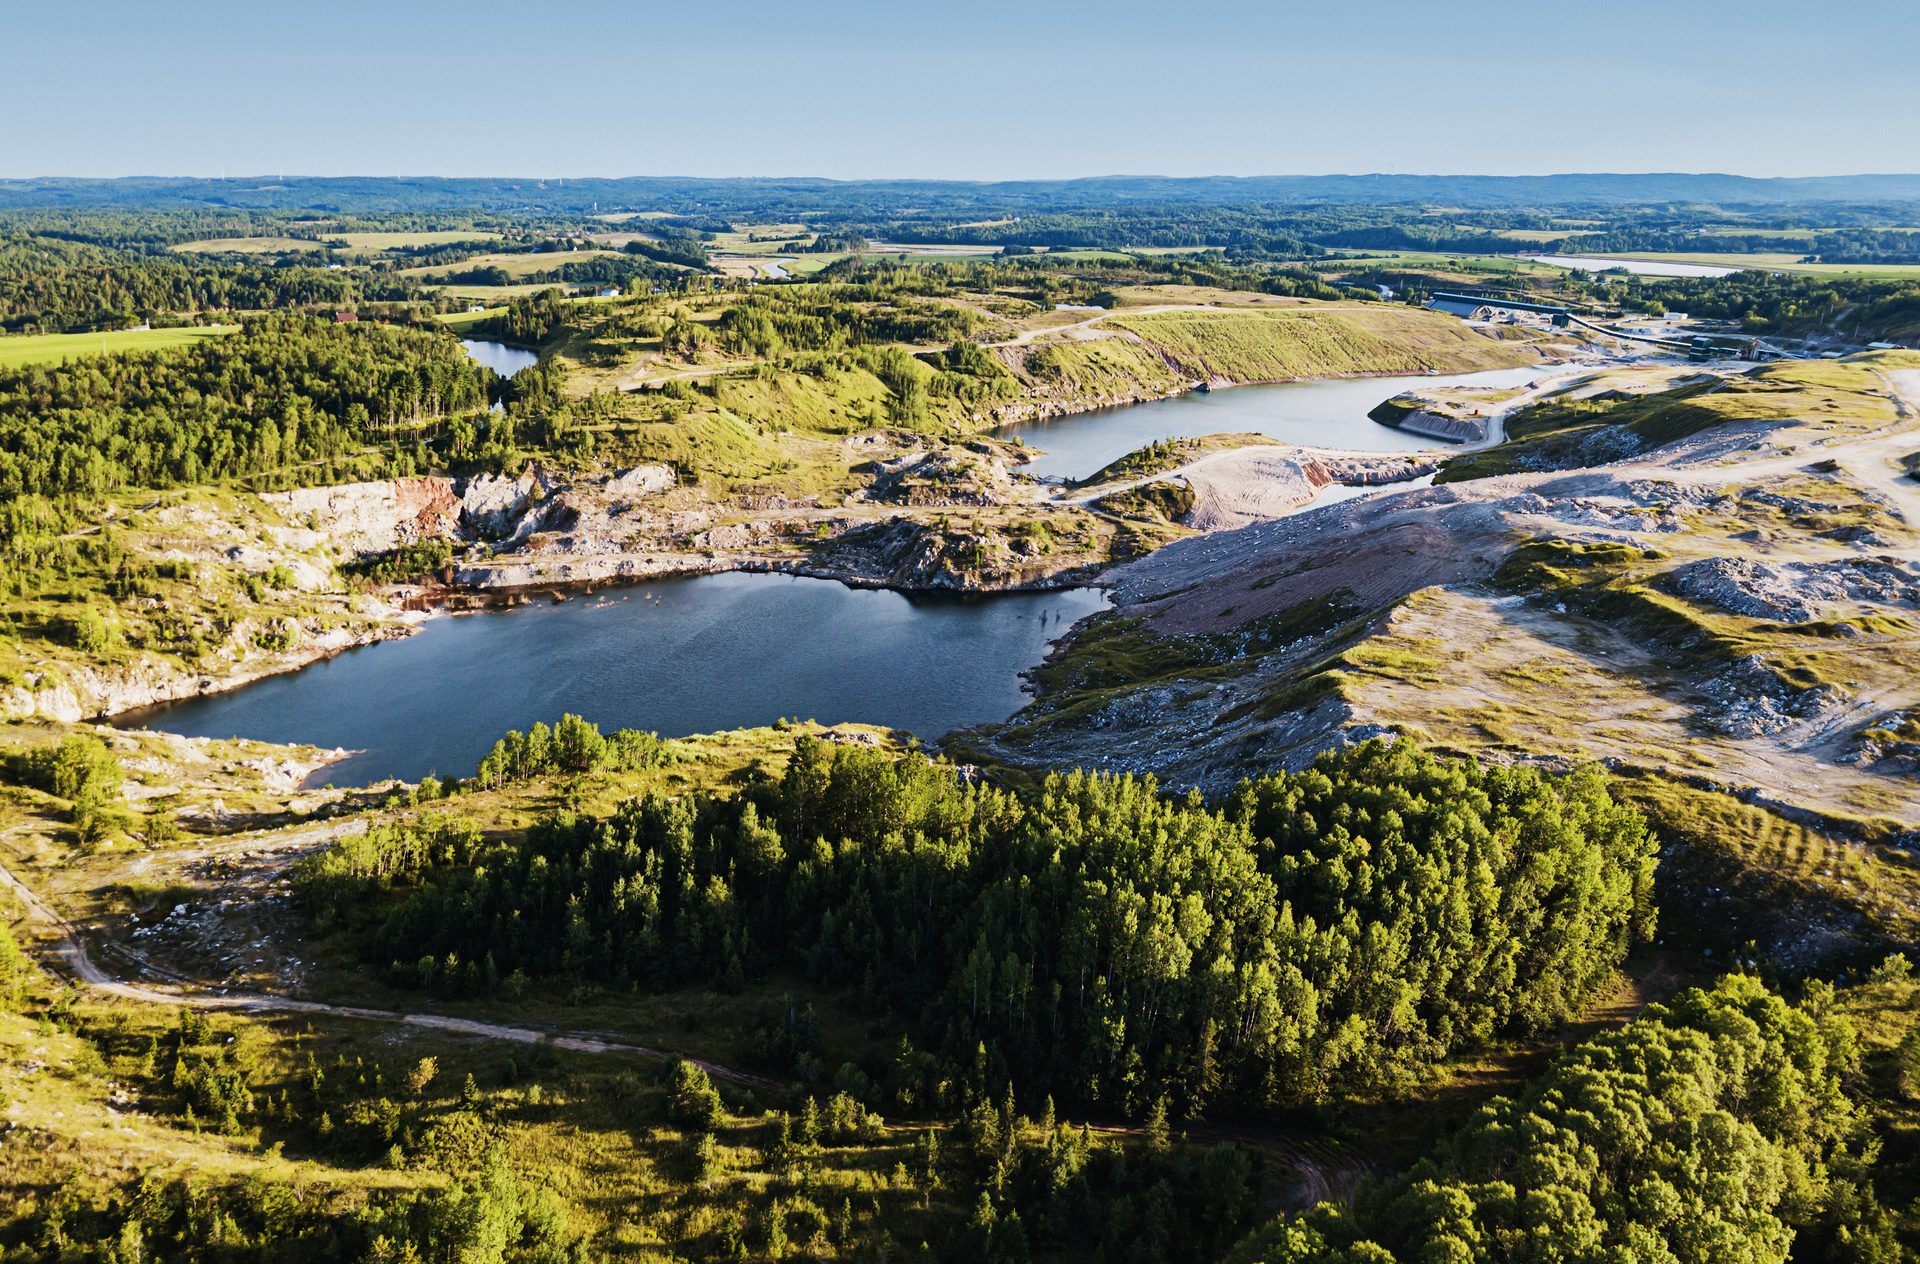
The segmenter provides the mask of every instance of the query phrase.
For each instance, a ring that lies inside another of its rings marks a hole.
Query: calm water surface
[[[363,784],[392,776],[469,775],[500,734],[573,711],[610,730],[634,726],[673,736],[769,723],[782,716],[888,725],[931,739],[965,726],[1005,720],[1025,703],[1020,673],[1038,663],[1071,623],[1106,604],[1097,590],[1007,594],[968,600],[853,589],[831,581],[776,575],[734,573],[654,582],[512,611],[436,618],[411,637],[350,650],[324,662],[233,691],[149,710],[121,722],[195,736],[251,738],[361,751],[321,774],[336,785]]]
[[[783,716],[887,725],[932,739],[966,726],[1006,720],[1025,703],[1022,676],[1074,622],[1106,604],[1098,590],[1007,594],[975,599],[905,595],[792,576],[736,573],[657,581],[512,611],[438,618],[407,639],[371,645],[234,691],[130,714],[120,721],[185,734],[343,747],[358,752],[322,774],[337,784],[363,784],[390,777],[469,775],[500,734],[575,711],[608,730],[632,726],[674,736],[768,723]],[[1213,391],[1005,429],[1048,451],[1030,467],[1043,475],[1077,479],[1158,438],[1250,431],[1303,445],[1400,452],[1438,444],[1371,422],[1365,413],[1400,390],[1459,384],[1519,385],[1541,374],[1529,368],[1460,375],[1325,381]],[[494,342],[465,340],[469,354],[507,376],[538,361],[535,354]],[[1328,488],[1319,504],[1374,490]]]
[[[1222,389],[1005,427],[996,432],[1001,438],[1017,438],[1045,453],[1023,468],[1037,475],[1068,480],[1084,478],[1121,456],[1159,440],[1222,433],[1257,433],[1300,445],[1367,451],[1405,451],[1446,446],[1444,442],[1381,425],[1367,418],[1371,409],[1399,392],[1451,385],[1513,386],[1544,376],[1544,366],[1465,374],[1328,380]]]
[[[511,377],[520,371],[538,363],[539,356],[534,352],[489,340],[462,339],[461,344],[471,359],[489,368],[502,377]]]

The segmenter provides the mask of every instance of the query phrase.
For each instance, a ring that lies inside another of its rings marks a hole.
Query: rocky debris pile
[[[897,518],[845,530],[815,551],[812,565],[798,569],[845,579],[907,589],[968,592],[1064,587],[1085,579],[1099,560],[1043,550],[1040,535],[1012,533],[958,522],[938,525]]]
[[[277,881],[264,893],[255,892],[247,898],[200,899],[176,904],[153,919],[139,922],[129,931],[129,956],[146,973],[179,981],[194,977],[207,980],[229,979],[269,972],[282,987],[302,984],[306,970],[300,957],[284,952],[268,934],[261,933],[260,915],[281,918],[294,916],[297,906],[284,881]]]
[[[1920,777],[1920,725],[1916,725],[1911,712],[1893,712],[1863,730],[1856,738],[1853,748],[1840,762],[1868,765],[1878,772],[1908,777]]]
[[[1188,468],[1184,475],[1194,495],[1193,506],[1184,517],[1184,524],[1202,532],[1225,531],[1259,521],[1285,517],[1312,501],[1321,490],[1335,481],[1334,476],[1319,459],[1290,449],[1261,447],[1237,449]]]
[[[659,464],[648,464],[634,467],[608,477],[604,485],[605,493],[620,498],[636,498],[654,495],[671,489],[677,484],[672,468]]]
[[[1824,501],[1782,493],[1759,487],[1750,487],[1737,494],[1741,502],[1768,506],[1777,509],[1788,519],[1811,519],[1840,516],[1859,511],[1859,503]],[[1872,506],[1874,512],[1897,522],[1904,522],[1905,518],[1899,508],[1870,491],[1861,490],[1860,496]]]
[[[717,524],[690,537],[690,543],[694,548],[725,552],[774,548],[790,531],[782,524],[761,519]]]
[[[1317,463],[1330,482],[1351,486],[1376,486],[1408,481],[1432,474],[1438,470],[1444,458],[1419,454],[1384,454],[1362,454],[1318,458]]]
[[[1756,654],[1738,660],[1730,669],[1706,680],[1700,689],[1713,704],[1705,713],[1706,720],[1723,733],[1738,738],[1774,737],[1796,727],[1815,726],[1844,710],[1847,698],[1831,684],[1803,689],[1787,683]]]
[[[485,539],[498,539],[511,533],[536,493],[544,494],[551,488],[543,474],[535,467],[518,478],[512,479],[497,475],[481,474],[466,480],[461,492],[459,525],[465,534]]]
[[[1832,613],[1834,606],[1845,603],[1920,606],[1920,569],[1892,558],[1850,559],[1821,563],[1796,563],[1721,557],[1693,562],[1672,572],[1671,583],[1680,595],[1744,617],[1797,624],[1814,622]]]
[[[1440,458],[1421,454],[1324,453],[1292,446],[1263,444],[1231,449],[1192,462],[1170,476],[1184,481],[1193,491],[1193,505],[1182,518],[1182,524],[1204,532],[1215,532],[1288,516],[1308,505],[1329,485],[1378,486],[1412,480],[1435,472]]]
[[[264,575],[283,567],[292,580],[291,588],[301,592],[317,592],[325,590],[332,582],[330,571],[305,558],[247,544],[229,546],[221,556],[224,561],[249,575]]]
[[[880,735],[871,731],[833,728],[824,730],[818,735],[826,742],[851,746],[878,747],[882,744]]]
[[[970,451],[950,451],[932,453],[910,452],[890,461],[874,463],[875,476],[861,495],[863,500],[916,507],[995,506],[1011,503],[1015,497],[1012,479],[1005,465],[983,454]]]

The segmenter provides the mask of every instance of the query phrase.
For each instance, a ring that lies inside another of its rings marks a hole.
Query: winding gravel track
[[[201,990],[168,990],[119,978],[102,968],[89,954],[79,931],[7,868],[0,865],[0,886],[21,902],[31,919],[54,933],[53,953],[77,980],[94,991],[123,1000],[176,1007],[256,1013],[322,1014],[372,1022],[391,1023],[460,1035],[591,1053],[622,1055],[656,1061],[682,1060],[678,1053],[621,1041],[539,1028],[482,1022],[440,1015],[338,1005],[261,993],[212,993]],[[776,1098],[785,1097],[787,1090],[780,1082],[695,1058],[685,1058],[714,1078]]]

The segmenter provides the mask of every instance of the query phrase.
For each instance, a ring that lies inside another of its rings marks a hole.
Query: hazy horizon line
[[[619,175],[582,174],[446,173],[307,172],[191,173],[130,172],[111,175],[44,173],[22,176],[0,175],[2,182],[181,180],[236,181],[269,180],[519,180],[523,181],[736,180],[786,180],[844,184],[900,182],[970,184],[1004,184],[1147,180],[1179,181],[1321,179],[1469,179],[1528,180],[1607,177],[1636,178],[1674,177],[1739,179],[1753,181],[1792,181],[1920,177],[1920,170],[1852,171],[1760,176],[1724,170],[1571,170],[1513,173],[1474,171],[1313,171],[1174,175],[1150,172],[1119,172],[1077,175],[980,177],[974,176],[902,175],[825,176],[800,173],[762,174],[631,173]]]

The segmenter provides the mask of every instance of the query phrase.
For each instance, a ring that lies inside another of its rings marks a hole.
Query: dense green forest
[[[337,325],[293,316],[251,320],[238,334],[173,351],[100,357],[0,371],[0,494],[99,494],[116,488],[191,485],[318,466],[309,481],[318,481],[326,462],[366,443],[413,442],[422,427],[451,417],[486,412],[490,373],[469,360],[454,341],[442,334],[374,324]]]
[[[1561,249],[1573,253],[1584,251],[1612,253],[1638,252],[1727,253],[1774,253],[1800,256],[1836,263],[1896,263],[1920,260],[1920,233],[1900,229],[1849,227],[1820,232],[1725,228],[1710,233],[1687,227],[1646,226],[1614,228],[1555,243]]]
[[[1429,1261],[1564,1261],[1568,1264],[1639,1261],[1704,1264],[1793,1260],[1812,1264],[1886,1264],[1906,1258],[1864,1172],[1875,1148],[1845,1084],[1858,1072],[1858,1038],[1848,1021],[1830,1012],[1832,988],[1814,985],[1802,1007],[1791,1006],[1752,977],[1730,976],[1713,989],[1692,991],[1575,1050],[1518,1098],[1493,1100],[1432,1159],[1370,1191],[1351,1212],[1326,1207],[1300,1222],[1276,1224],[1233,1252],[1235,1264],[1410,1264]]]
[[[318,266],[273,266],[234,262],[191,262],[178,258],[134,257],[42,236],[29,237],[0,231],[0,330],[7,332],[48,332],[120,328],[166,316],[194,316],[214,312],[284,308],[354,307],[361,301],[400,301],[416,296],[412,287],[382,274],[330,271]]]
[[[1652,843],[1637,813],[1612,801],[1602,778],[1479,768],[1379,742],[1322,757],[1308,773],[1265,776],[1221,809],[1163,797],[1149,778],[1058,775],[1032,795],[968,785],[940,764],[805,740],[782,779],[725,799],[642,798],[605,820],[554,818],[511,847],[398,831],[343,845],[302,864],[299,887],[319,923],[356,925],[366,958],[401,980],[451,995],[493,993],[509,979],[563,976],[649,990],[715,980],[737,985],[789,968],[918,1015],[921,1038],[961,1061],[978,1046],[1023,1090],[1132,1112],[1163,1096],[1189,1115],[1218,1104],[1298,1104],[1409,1083],[1458,1050],[1565,1021],[1612,977],[1629,946],[1651,932]],[[899,1107],[936,1104],[949,1071],[913,1062],[873,1069]]]

